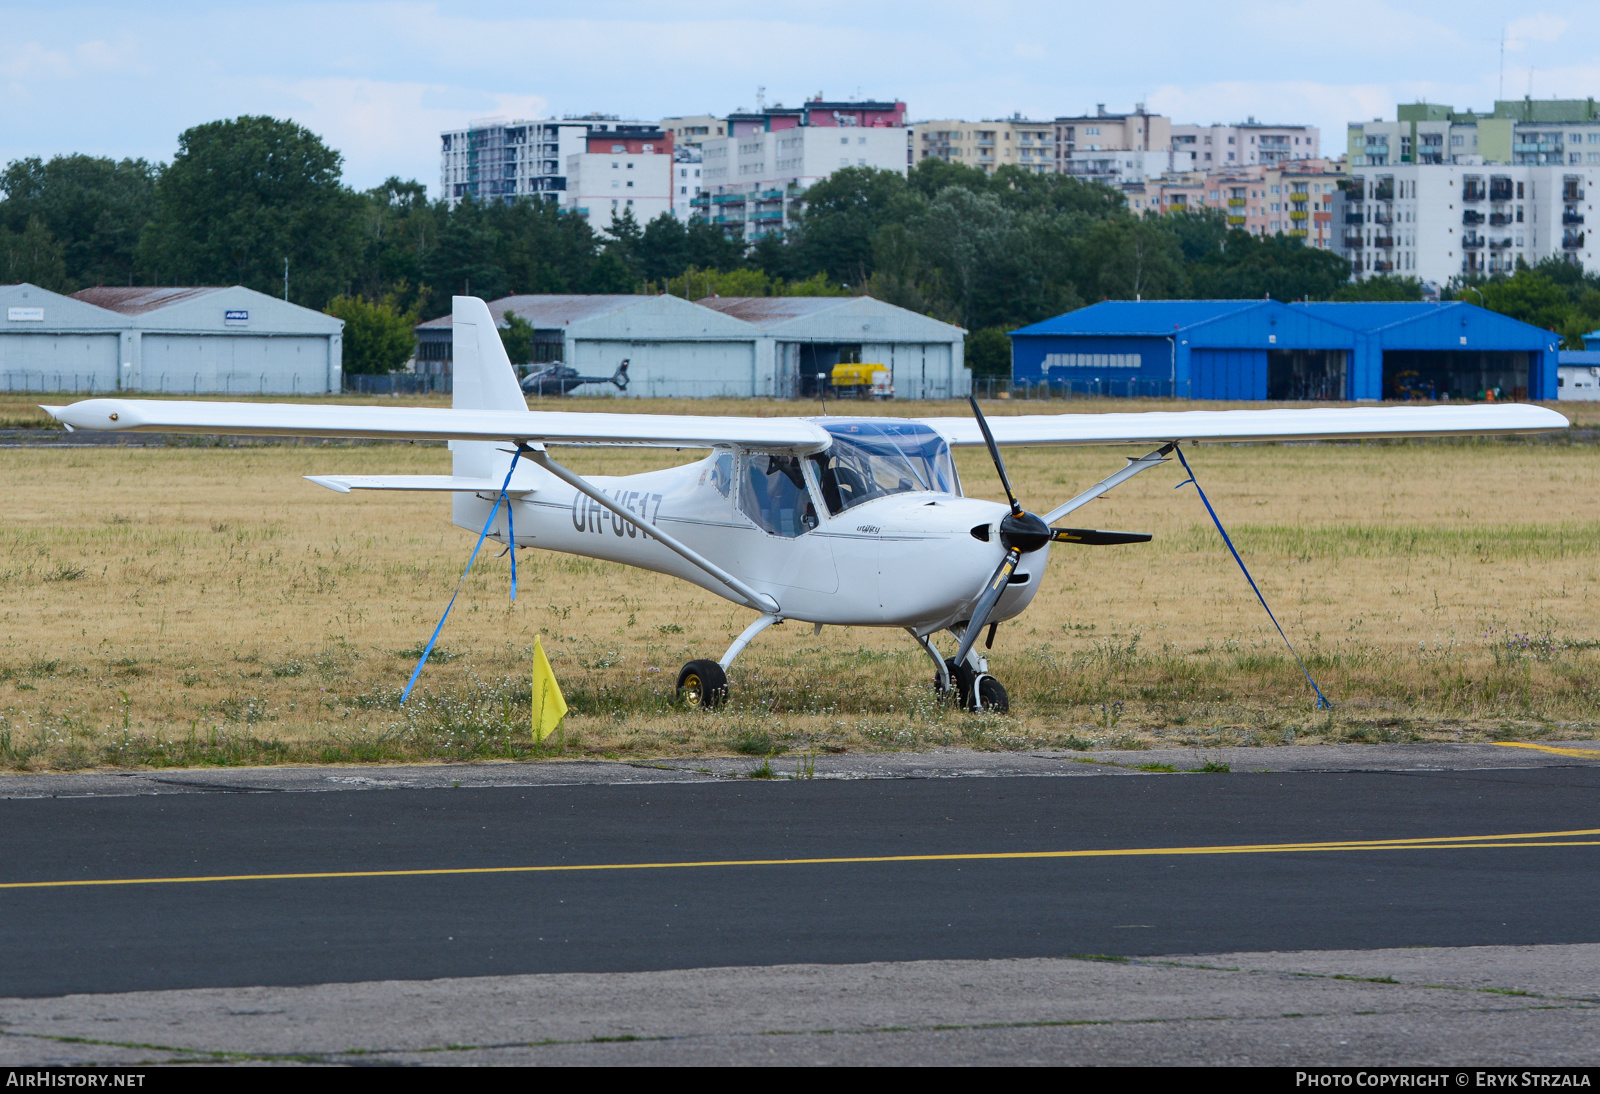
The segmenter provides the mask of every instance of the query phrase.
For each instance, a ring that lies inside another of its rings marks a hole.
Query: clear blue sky
[[[1320,124],[1328,148],[1339,151],[1347,121],[1392,116],[1394,102],[1420,99],[1486,109],[1502,84],[1507,97],[1600,96],[1600,4],[1573,2],[1316,0],[1197,3],[835,2],[776,5],[604,2],[573,4],[479,2],[463,14],[438,4],[398,2],[89,5],[57,1],[0,5],[0,160],[68,152],[170,159],[178,132],[200,122],[251,112],[294,118],[344,152],[348,182],[366,188],[393,174],[437,185],[437,133],[477,116],[530,116],[597,111],[643,118],[754,107],[759,86],[772,104],[816,95],[903,98],[913,118],[1024,115],[1043,118],[1094,108],[1127,109],[1140,100],[1181,122],[1257,119]]]

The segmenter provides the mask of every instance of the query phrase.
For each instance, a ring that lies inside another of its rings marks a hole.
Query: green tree
[[[290,299],[318,308],[349,285],[360,250],[359,199],[340,184],[341,156],[300,125],[264,116],[244,116],[194,127],[180,135],[178,153],[159,181],[155,217],[145,225],[139,244],[139,262],[149,276],[165,283],[239,284],[276,295],[282,290],[287,259]]]
[[[67,274],[63,248],[38,217],[28,220],[21,232],[13,232],[0,225],[0,281],[11,283],[28,282],[53,291],[68,292],[73,289]]]
[[[1517,271],[1510,277],[1493,279],[1481,285],[1484,306],[1491,310],[1548,330],[1560,331],[1572,317],[1574,303],[1560,285],[1538,270],[1525,268]]]
[[[1121,216],[1100,221],[1084,237],[1079,249],[1080,284],[1083,296],[1090,299],[1168,299],[1185,295],[1188,285],[1179,238],[1157,219]]]
[[[1259,299],[1267,297],[1283,301],[1307,298],[1314,300],[1328,300],[1349,282],[1349,263],[1330,252],[1305,246],[1299,237],[1280,235],[1262,238],[1237,229],[1227,233],[1221,250],[1194,264],[1189,271],[1193,294],[1202,299]]]
[[[989,327],[972,332],[965,340],[965,360],[972,370],[974,376],[1010,377],[1012,373],[1011,343],[1003,327]]]
[[[796,242],[803,256],[795,275],[824,271],[835,281],[855,285],[865,281],[873,271],[873,237],[884,224],[903,220],[915,203],[907,205],[905,199],[913,197],[907,189],[906,179],[897,171],[848,166],[807,189]]]
[[[413,355],[415,346],[414,328],[419,320],[416,310],[402,311],[392,297],[371,300],[358,296],[340,296],[328,301],[325,312],[343,320],[343,371],[348,374],[387,374],[401,369]]]
[[[1423,299],[1423,287],[1421,281],[1414,277],[1385,274],[1367,278],[1359,282],[1354,282],[1343,285],[1333,295],[1333,299],[1339,301],[1419,301]]]
[[[45,161],[37,157],[14,161],[0,175],[0,188],[6,196],[0,202],[0,226],[22,235],[31,221],[37,218],[61,245],[66,283],[75,288],[89,285],[131,283],[135,272],[135,253],[140,233],[154,212],[158,169],[143,160],[114,160],[84,155],[63,155]]]
[[[532,324],[514,314],[507,314],[506,325],[499,328],[500,337],[510,362],[514,365],[525,365],[530,363],[534,357],[535,337],[535,329]]]

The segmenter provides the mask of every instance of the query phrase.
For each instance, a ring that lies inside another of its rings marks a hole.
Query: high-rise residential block
[[[830,102],[816,99],[795,108],[776,106],[752,113],[735,113],[728,117],[729,136],[702,141],[703,192],[693,199],[694,214],[750,241],[791,227],[807,188],[844,167],[867,167],[906,172],[909,137],[904,122],[905,103],[883,101]]]
[[[1244,123],[1201,125],[1175,124],[1171,126],[1172,147],[1175,151],[1192,153],[1195,169],[1209,171],[1258,165],[1269,165],[1320,158],[1320,129],[1314,126],[1268,124],[1249,117]]]
[[[630,213],[641,227],[662,214],[673,212],[675,164],[672,133],[661,130],[640,128],[627,133],[614,130],[592,132],[586,137],[586,150],[567,157],[567,189],[564,196],[565,207],[586,219],[596,231],[607,232],[614,218],[621,218]]]
[[[594,114],[554,120],[533,121],[492,118],[474,120],[467,128],[441,133],[440,197],[453,206],[467,196],[478,202],[502,202],[524,197],[558,201],[567,188],[566,167],[569,156],[588,151],[588,136],[596,133],[617,136],[659,131],[653,124],[622,121],[612,116]]]

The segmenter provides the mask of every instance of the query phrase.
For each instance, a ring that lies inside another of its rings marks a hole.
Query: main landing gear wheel
[[[1010,711],[1008,696],[1003,686],[993,677],[986,673],[978,674],[967,663],[958,664],[952,659],[946,659],[946,667],[962,708],[969,711],[978,709],[974,702],[974,685],[981,700],[981,708],[984,713],[1006,714]],[[943,695],[948,693],[940,688],[939,677],[934,678],[935,690]]]
[[[686,706],[697,709],[715,709],[727,700],[728,693],[727,678],[719,662],[704,659],[690,661],[681,669],[677,679],[676,698]]]

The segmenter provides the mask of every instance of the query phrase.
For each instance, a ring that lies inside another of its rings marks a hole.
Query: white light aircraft
[[[678,674],[678,694],[690,705],[714,707],[728,696],[726,670],[758,632],[784,619],[826,625],[904,628],[932,659],[940,692],[954,688],[967,708],[1005,711],[1009,700],[974,645],[987,626],[989,648],[998,624],[1022,614],[1041,587],[1052,543],[1103,545],[1146,541],[1150,535],[1054,526],[1057,521],[1139,473],[1161,464],[1179,443],[1530,434],[1567,428],[1564,416],[1536,405],[1510,405],[1029,415],[985,420],[974,399],[969,418],[766,418],[530,411],[485,303],[460,296],[453,301],[454,390],[451,409],[148,400],[100,398],[44,409],[73,430],[449,441],[453,472],[447,476],[310,476],[311,481],[334,490],[412,490],[450,493],[453,524],[515,545],[609,560],[680,578],[759,613],[718,660],[693,659]],[[999,451],[1005,446],[1138,445],[1153,449],[1041,516],[1025,510],[1013,492]],[[698,463],[629,476],[584,478],[554,460],[548,446],[640,446],[709,449]],[[1008,498],[1002,503],[963,496],[950,449],[987,445]],[[941,657],[931,639],[946,630],[958,645],[952,658]]]

